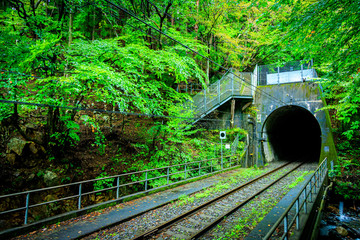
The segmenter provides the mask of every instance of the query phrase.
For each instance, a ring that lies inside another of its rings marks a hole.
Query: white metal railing
[[[313,202],[316,198],[317,194],[322,186],[328,172],[327,163],[327,158],[325,158],[311,177],[292,202],[280,217],[267,234],[262,240],[275,239],[289,239],[290,233],[290,228],[291,230],[294,226],[294,230],[300,230],[300,222],[302,217],[309,212],[309,203]],[[283,234],[274,238],[273,234],[279,234],[276,233],[277,229],[283,229]]]
[[[300,61],[294,61],[292,62],[288,62],[282,65],[275,65],[277,64],[259,66],[258,75],[257,77],[258,85],[268,85],[297,82],[301,82],[308,81],[312,79],[317,78],[317,73],[312,67],[314,62],[310,61],[307,63]]]
[[[210,85],[205,89],[198,93],[193,97],[193,109],[196,117],[200,118],[201,116],[214,109],[214,107],[221,105],[222,102],[228,99],[233,96],[247,96],[251,97],[253,93],[253,86],[254,80],[251,72],[238,72],[234,73],[230,68],[223,76],[220,80]]]
[[[59,206],[63,206],[71,204],[74,205],[71,211],[74,211],[94,206],[94,202],[90,201],[91,197],[95,198],[99,194],[111,191],[113,200],[103,201],[103,205],[145,193],[193,179],[202,176],[204,176],[222,171],[231,169],[238,166],[243,166],[244,162],[243,158],[246,154],[247,149],[244,149],[240,156],[233,155],[199,161],[196,161],[159,168],[121,174],[112,176],[78,182],[28,191],[0,196],[0,202],[3,207],[5,203],[14,202],[22,203],[23,206],[10,209],[3,209],[0,213],[0,219],[11,219],[11,214],[23,212],[24,225],[29,224],[29,216],[31,209],[43,206],[47,206],[51,209],[55,209]],[[120,189],[131,187],[133,191],[129,194],[121,195]],[[46,197],[54,194],[58,194],[61,192],[60,197],[46,201]],[[98,183],[106,183],[102,189],[94,190],[94,185]],[[31,222],[33,223],[47,217],[36,216],[37,220],[33,215]],[[164,179],[161,184],[154,184],[154,180]],[[136,177],[141,180],[132,181]],[[100,204],[96,202],[96,207]],[[51,215],[55,216],[61,213]]]

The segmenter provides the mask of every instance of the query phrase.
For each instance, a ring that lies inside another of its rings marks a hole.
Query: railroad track
[[[256,182],[260,181],[266,177],[276,173],[277,172],[290,164],[289,162],[275,169],[252,180],[240,186],[217,197],[174,218],[151,229],[133,238],[132,240],[145,239],[171,238],[172,239],[198,239],[228,216],[237,211],[257,196],[268,189],[295,170],[300,167],[303,163],[296,164],[293,168],[274,180],[270,181],[266,181],[262,184],[257,184],[256,189],[251,189],[251,186]],[[249,197],[244,197],[242,193],[244,191],[251,191],[254,193]]]

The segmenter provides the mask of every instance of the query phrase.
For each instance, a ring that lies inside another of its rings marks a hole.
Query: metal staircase
[[[195,123],[231,99],[235,98],[240,99],[247,99],[252,100],[255,92],[257,80],[256,75],[257,75],[257,67],[253,73],[249,72],[239,72],[229,69],[227,73],[225,73],[221,79],[214,83],[210,85],[205,89],[200,92],[193,97],[193,110],[196,118]]]

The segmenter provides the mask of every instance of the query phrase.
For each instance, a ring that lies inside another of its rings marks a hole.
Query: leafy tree
[[[90,107],[97,105],[124,112],[140,112],[146,114],[162,115],[168,114],[173,102],[181,102],[189,98],[185,95],[178,94],[173,88],[173,84],[193,78],[204,83],[205,76],[192,57],[187,54],[186,49],[179,47],[167,46],[160,49],[149,48],[144,40],[144,33],[132,30],[119,26],[115,29],[109,16],[109,22],[94,22],[94,26],[102,23],[104,28],[109,28],[122,35],[116,38],[95,40],[94,34],[90,37],[80,24],[101,7],[86,6],[80,1],[63,2],[60,7],[55,3],[47,3],[42,4],[25,1],[15,0],[11,2],[13,8],[5,9],[5,15],[16,20],[10,22],[2,18],[1,30],[5,33],[0,36],[0,50],[5,53],[1,60],[0,67],[4,70],[0,88],[6,90],[2,97],[8,100],[23,101],[46,104],[57,106]],[[76,144],[79,140],[79,124],[76,120],[79,113],[75,110],[68,110],[57,107],[48,107],[46,115],[42,123],[46,130],[43,139],[38,139],[37,143],[54,149],[54,152],[61,152],[69,146]],[[1,119],[8,119],[25,139],[33,140],[22,131],[18,119],[30,107],[20,107],[15,103],[12,110],[1,104]],[[37,76],[19,78],[21,74]],[[103,36],[108,37],[108,33],[100,33],[97,37]],[[65,16],[71,13],[73,20]],[[100,146],[104,140],[100,137],[99,142]],[[68,37],[63,37],[64,33],[68,33]],[[194,44],[198,44],[192,40],[188,40]],[[68,32],[67,25],[72,29]],[[37,112],[43,114],[43,110]]]
[[[278,34],[276,45],[270,51],[274,52],[274,56],[280,59],[283,52],[291,52],[291,57],[299,59],[314,59],[318,73],[323,79],[322,84],[324,88],[324,96],[331,102],[326,108],[334,110],[338,124],[339,142],[338,149],[343,157],[339,159],[339,165],[337,169],[339,183],[337,189],[342,194],[346,192],[349,187],[348,182],[352,182],[355,186],[359,183],[359,161],[360,153],[359,149],[360,131],[360,119],[359,115],[360,105],[360,82],[359,77],[360,72],[357,58],[360,48],[359,49],[360,38],[358,32],[360,26],[359,3],[352,1],[320,0],[321,1],[285,1],[279,0],[273,5],[272,9],[276,10],[286,6],[291,6],[291,11],[288,19],[277,26],[274,30],[282,32],[282,34]],[[356,193],[351,195],[356,200]],[[276,52],[276,49],[284,49],[281,51]]]

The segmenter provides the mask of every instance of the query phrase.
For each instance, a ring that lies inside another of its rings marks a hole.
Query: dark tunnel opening
[[[286,106],[278,109],[269,115],[264,126],[267,136],[267,140],[273,153],[274,160],[287,161],[300,161],[315,162],[319,161],[321,150],[321,130],[318,122],[311,112],[301,107],[295,106]]]

